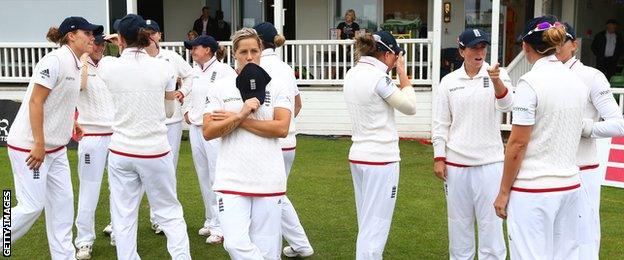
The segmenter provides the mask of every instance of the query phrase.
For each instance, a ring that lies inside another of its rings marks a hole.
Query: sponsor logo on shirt
[[[250,86],[251,90],[255,90],[256,88],[256,84],[255,79],[250,79]]]
[[[449,92],[453,92],[457,90],[460,90],[466,88],[463,86],[459,86],[461,87],[456,87],[449,89]]]
[[[243,99],[239,97],[230,97],[232,98],[227,98],[223,100],[224,103],[236,101],[240,101]]]
[[[49,69],[45,69],[45,70],[40,71],[40,75],[42,76],[42,80],[44,78],[49,78],[50,76]]]
[[[65,80],[72,81],[76,80],[75,79],[74,77],[69,76],[65,78]]]
[[[602,90],[604,91],[600,91],[599,94],[599,95],[603,96],[601,95],[611,94],[611,90]]]
[[[528,108],[522,107],[514,107],[511,109],[515,112],[528,112],[529,110]]]
[[[392,189],[391,193],[391,197],[389,198],[396,198],[397,188],[397,186],[393,186]]]

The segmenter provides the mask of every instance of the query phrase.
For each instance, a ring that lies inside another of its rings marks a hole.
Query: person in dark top
[[[210,10],[211,10],[209,6],[204,6],[202,9],[202,14],[199,18],[195,20],[192,30],[196,32],[201,36],[208,35],[214,36],[215,25],[215,21],[216,22],[214,18],[210,17]]]
[[[339,29],[341,33],[340,34],[340,38],[343,39],[353,39],[355,36],[355,32],[359,30],[360,29],[359,25],[355,21],[356,17],[354,9],[350,9],[346,11],[345,16],[345,21],[338,24],[337,29]]]
[[[216,13],[216,17],[214,34],[214,38],[218,41],[230,41],[231,29],[229,24],[222,19],[224,19],[224,15],[222,10],[217,10]]]
[[[596,58],[596,68],[605,74],[608,80],[612,76],[617,73],[617,63],[619,59],[624,53],[624,38],[617,31],[618,21],[614,19],[609,19],[606,24],[606,30],[597,33],[591,45],[591,49]]]

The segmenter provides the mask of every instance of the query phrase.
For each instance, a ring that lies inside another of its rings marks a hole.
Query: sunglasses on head
[[[376,42],[381,44],[392,53],[392,54],[397,55],[394,50],[391,49],[393,48],[391,48],[381,40],[381,36],[377,35],[378,34],[373,34],[373,37],[375,41]]]
[[[530,31],[525,35],[521,38],[523,39],[535,32],[545,31],[551,28],[555,27],[562,26],[562,24],[558,22],[552,23],[552,24],[549,22],[542,22],[538,24],[537,24],[536,28]]]

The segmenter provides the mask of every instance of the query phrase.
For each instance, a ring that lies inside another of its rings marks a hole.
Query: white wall
[[[163,8],[164,30],[165,40],[169,42],[174,41],[184,41],[188,32],[193,27],[193,23],[201,14],[201,9],[204,5],[204,0],[163,0]]]
[[[322,90],[304,87],[300,87],[303,107],[297,119],[297,126],[298,132],[303,134],[326,135],[351,135],[351,123],[344,99],[342,89],[337,87],[331,88],[326,88]],[[416,91],[417,99],[417,115],[409,116],[404,115],[397,111],[395,113],[397,125],[400,137],[421,138],[430,138],[431,124],[431,90]]]
[[[70,16],[81,16],[87,19],[91,23],[103,25],[108,28],[107,16],[106,1],[100,0],[48,0],[44,1],[38,0],[0,0],[0,42],[43,42],[47,41],[45,36],[50,26],[58,27],[64,18]]]
[[[328,39],[330,25],[329,24],[329,0],[297,0],[296,7],[296,38],[300,40],[319,39]]]

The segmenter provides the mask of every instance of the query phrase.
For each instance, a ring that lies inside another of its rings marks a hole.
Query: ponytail
[[[67,39],[61,33],[58,27],[50,27],[46,35],[46,38],[50,41],[58,44],[63,45],[67,44]]]
[[[279,34],[275,36],[273,41],[275,48],[283,46],[286,40],[284,36],[280,34]]]
[[[372,56],[376,58],[379,53],[376,41],[374,39],[372,34],[370,33],[366,33],[366,34],[356,37],[355,42],[355,60],[359,60],[360,57],[365,56]]]
[[[150,33],[149,29],[144,28],[140,28],[138,31],[135,39],[125,39],[126,43],[127,43],[127,47],[132,47],[143,48],[148,47],[151,43]]]
[[[214,55],[215,55],[217,60],[220,61],[222,61],[225,56],[226,52],[226,47],[222,46],[219,46],[216,51]]]
[[[566,37],[566,32],[564,26],[558,26],[547,29],[549,30],[544,31],[541,38],[543,43],[549,47],[542,50],[535,50],[539,53],[545,55],[551,55],[559,52],[560,47],[565,43]]]

